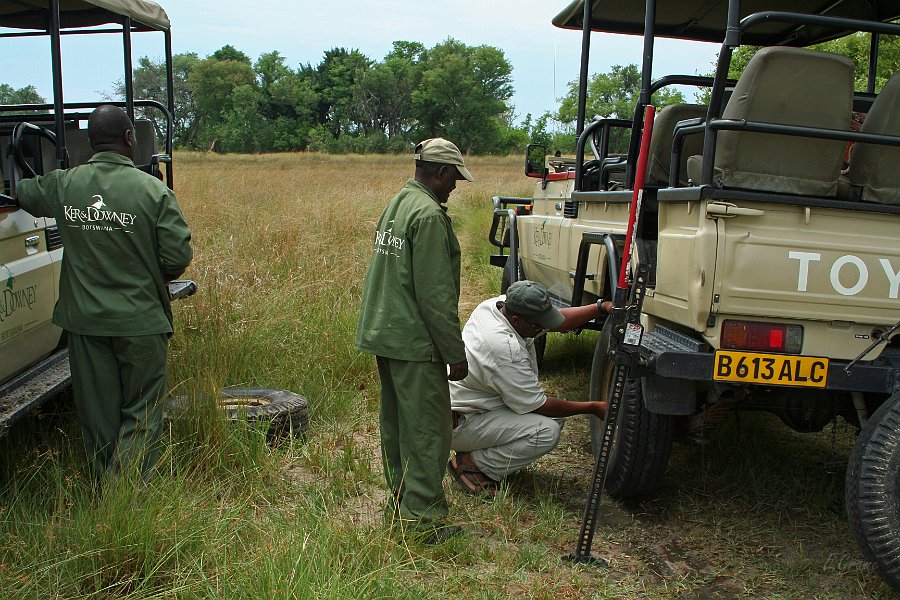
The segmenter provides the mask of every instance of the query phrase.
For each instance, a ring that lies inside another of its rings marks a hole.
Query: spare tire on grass
[[[232,387],[221,389],[216,402],[224,411],[227,419],[236,421],[245,419],[249,422],[268,421],[267,440],[272,441],[290,435],[298,436],[306,431],[308,424],[308,405],[305,398],[291,391],[263,388]],[[170,401],[170,412],[183,412],[190,402],[187,396],[177,396]]]

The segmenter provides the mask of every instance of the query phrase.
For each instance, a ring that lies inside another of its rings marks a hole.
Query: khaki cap
[[[506,293],[505,302],[509,310],[529,322],[547,329],[555,329],[563,324],[565,318],[551,303],[549,293],[545,287],[539,283],[527,280],[520,280],[510,285]]]
[[[455,144],[443,138],[434,138],[426,139],[416,146],[414,158],[417,160],[442,164],[447,164],[456,166],[459,173],[462,177],[471,182],[475,180],[474,176],[466,169],[461,152]]]

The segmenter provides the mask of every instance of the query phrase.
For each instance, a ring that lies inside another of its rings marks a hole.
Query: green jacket
[[[173,193],[159,180],[137,169],[129,158],[114,152],[101,152],[94,155],[87,164],[21,181],[17,188],[17,198],[22,208],[36,216],[55,217],[64,246],[59,295],[53,317],[54,323],[66,330],[82,335],[107,336],[130,336],[172,333],[172,315],[165,281],[179,276],[192,260],[191,235]]]
[[[399,360],[441,362],[448,365],[466,360],[458,315],[460,287],[460,248],[445,208],[428,188],[410,178],[405,187],[386,207],[377,224],[373,252],[367,273],[355,343],[361,351]]]

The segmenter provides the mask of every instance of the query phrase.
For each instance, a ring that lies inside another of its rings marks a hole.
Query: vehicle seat
[[[645,184],[656,187],[668,187],[672,154],[674,127],[680,121],[690,119],[705,117],[707,113],[707,107],[702,105],[688,104],[676,104],[662,107],[655,117],[649,151],[648,162],[648,167]],[[690,135],[684,139],[681,156],[681,166],[679,172],[679,183],[687,186],[687,161],[690,156],[702,153],[703,145],[703,135],[699,133]]]
[[[853,95],[853,63],[846,56],[792,47],[767,47],[755,54],[740,77],[721,118],[842,130],[847,130]],[[845,142],[783,135],[727,131],[719,131],[717,142],[713,182],[719,186],[801,195],[835,196],[841,169]],[[688,162],[689,177],[694,181],[700,181],[702,157],[694,156]]]
[[[135,149],[134,164],[139,167],[149,165],[151,161],[151,157],[158,153],[158,147],[155,127],[150,119],[136,119],[134,123],[136,140],[137,144]]]
[[[90,143],[86,129],[70,129],[66,131],[66,145],[69,157],[69,167],[78,166],[87,163],[94,153],[93,149]]]
[[[887,204],[900,204],[900,147],[872,144],[857,142],[852,147],[846,176],[842,178],[839,190],[841,198],[851,200],[859,200]],[[875,100],[860,129],[864,133],[870,133],[900,136],[900,72],[896,72],[890,79]]]

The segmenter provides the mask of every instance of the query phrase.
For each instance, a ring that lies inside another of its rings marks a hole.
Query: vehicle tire
[[[618,425],[610,455],[605,485],[605,489],[611,496],[622,499],[638,497],[652,493],[658,486],[665,472],[673,444],[674,420],[672,416],[651,413],[644,408],[641,379],[634,378],[627,381],[624,396],[619,407]],[[606,401],[610,398],[615,363],[609,353],[612,320],[607,320],[598,339],[593,360],[590,383],[590,398]],[[592,448],[595,458],[598,454],[606,421],[592,415],[590,424]]]
[[[500,289],[502,294],[505,294],[512,282],[512,275],[513,263],[509,257],[503,270],[501,278],[501,285]],[[521,280],[525,278],[524,269],[519,265],[518,275],[515,280]]]
[[[246,418],[247,422],[270,421],[267,437],[269,441],[290,435],[298,436],[307,430],[308,422],[308,406],[305,398],[289,391],[263,388],[247,388],[234,387],[222,389],[216,402],[224,411],[227,419],[234,421]],[[186,396],[177,396],[170,401],[168,414],[172,416],[185,411],[191,400]]]
[[[543,363],[546,346],[548,333],[534,339],[534,343],[537,362],[540,367]],[[504,268],[501,280],[501,293],[504,295],[511,284],[512,262],[507,259],[507,264]],[[520,266],[517,280],[521,280],[525,278],[524,270]]]
[[[217,403],[224,408],[229,419],[236,420],[246,414],[246,419],[251,422],[266,420],[271,421],[267,436],[270,440],[292,434],[298,435],[306,430],[308,423],[308,405],[305,398],[289,391],[261,388],[235,388],[222,388]]]
[[[857,439],[849,460],[846,477],[845,498],[849,524],[859,546],[866,559],[874,563],[881,576],[896,590],[900,590],[900,392],[887,399],[867,421]]]

